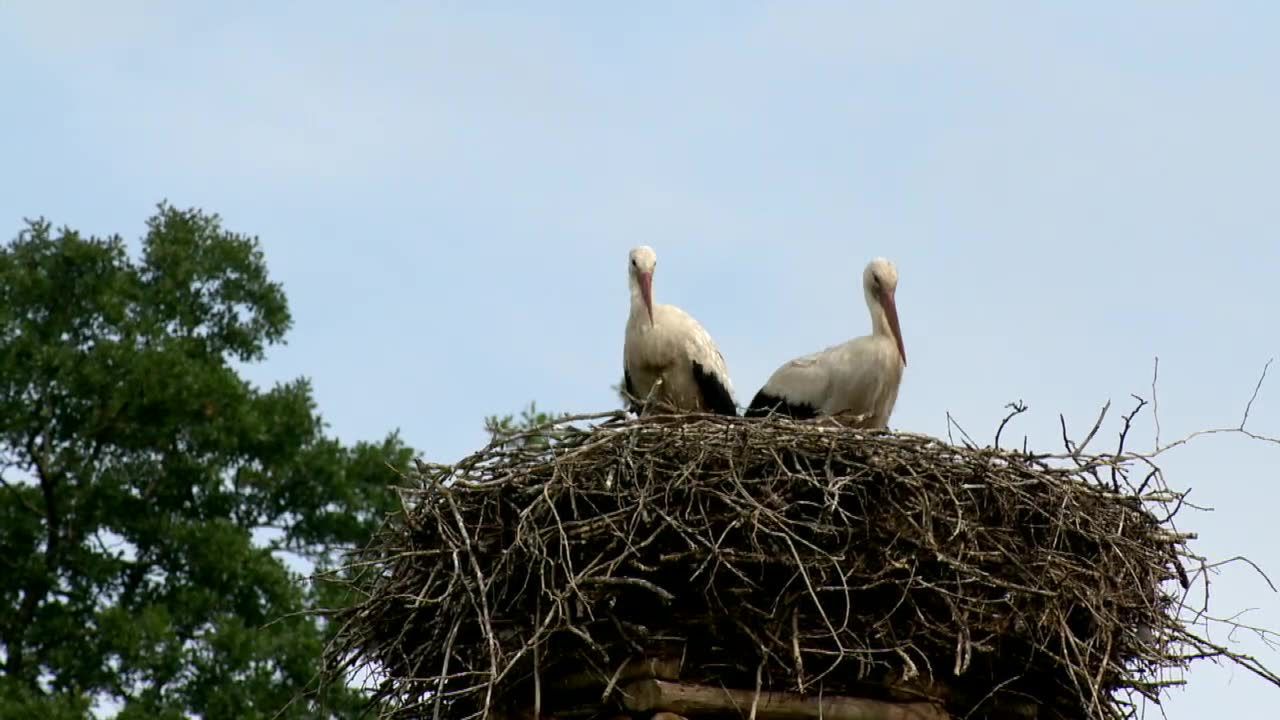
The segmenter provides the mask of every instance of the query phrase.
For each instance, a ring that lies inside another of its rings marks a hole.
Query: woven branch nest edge
[[[1152,462],[1137,455],[1040,454],[956,445],[918,434],[847,429],[833,422],[686,416],[625,419],[613,413],[565,419],[498,442],[454,465],[420,465],[399,488],[404,507],[350,566],[359,601],[336,619],[341,629],[327,656],[335,675],[362,668],[379,678],[375,694],[386,718],[432,717],[465,719],[536,702],[544,712],[565,717],[616,712],[619,668],[642,658],[677,663],[679,679],[731,687],[930,701],[959,717],[1131,717],[1145,698],[1156,701],[1192,659],[1224,655],[1279,683],[1266,669],[1193,634],[1185,595],[1186,567],[1200,561],[1173,523],[1183,497],[1165,487]],[[598,680],[587,688],[570,688],[584,673]]]

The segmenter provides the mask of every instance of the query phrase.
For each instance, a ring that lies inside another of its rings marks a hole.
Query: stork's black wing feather
[[[639,415],[641,408],[636,399],[636,395],[629,371],[624,367],[624,390],[627,396],[629,410]]]
[[[695,361],[691,363],[693,376],[704,403],[713,413],[730,416],[737,416],[738,414],[736,406],[728,389],[715,374],[705,370],[700,363]]]
[[[754,397],[743,416],[750,417],[763,417],[773,413],[783,414],[795,419],[811,419],[818,416],[817,408],[807,403],[796,403],[788,402],[785,398],[767,393],[762,389]]]

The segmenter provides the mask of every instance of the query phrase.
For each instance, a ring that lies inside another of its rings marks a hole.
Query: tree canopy
[[[376,442],[346,446],[327,434],[305,378],[261,389],[244,380],[237,367],[262,360],[268,347],[282,341],[292,322],[283,288],[270,279],[257,239],[225,230],[218,216],[160,205],[134,255],[120,237],[95,238],[36,219],[0,252],[0,717],[82,718],[96,705],[117,708],[119,718],[235,717],[239,718],[348,717],[363,699],[343,686],[313,693],[327,626],[309,609],[342,599],[305,581],[306,564],[328,565],[334,549],[362,544],[395,499],[386,488],[413,452],[393,433]]]

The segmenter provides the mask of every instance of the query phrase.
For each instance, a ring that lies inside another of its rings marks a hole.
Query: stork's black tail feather
[[[624,367],[623,390],[624,400],[626,401],[629,411],[637,415],[640,415],[642,408],[638,401],[629,371]]]
[[[807,403],[792,403],[782,397],[771,394],[762,389],[754,397],[744,415],[746,417],[762,417],[775,413],[785,415],[797,420],[812,419],[818,416],[817,408]]]
[[[692,371],[695,382],[701,394],[704,403],[713,413],[730,416],[737,416],[738,412],[733,399],[728,389],[714,373],[706,372],[702,366],[696,360],[692,365]]]

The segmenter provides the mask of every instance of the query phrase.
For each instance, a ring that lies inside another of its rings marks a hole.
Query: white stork
[[[813,418],[819,415],[848,415],[852,427],[881,428],[886,426],[895,404],[906,361],[906,356],[895,303],[898,274],[893,262],[878,257],[867,264],[863,273],[863,288],[872,323],[873,333],[790,361],[778,368],[754,397],[745,415],[753,418],[777,412],[799,419]]]
[[[633,400],[633,410],[641,411],[635,403],[643,404],[648,400],[656,401],[655,412],[663,405],[678,412],[708,412],[736,416],[737,410],[727,369],[723,357],[706,330],[688,313],[673,305],[654,305],[652,293],[652,280],[657,261],[656,254],[648,245],[632,249],[629,255],[630,312],[626,328],[623,357],[625,391]]]

